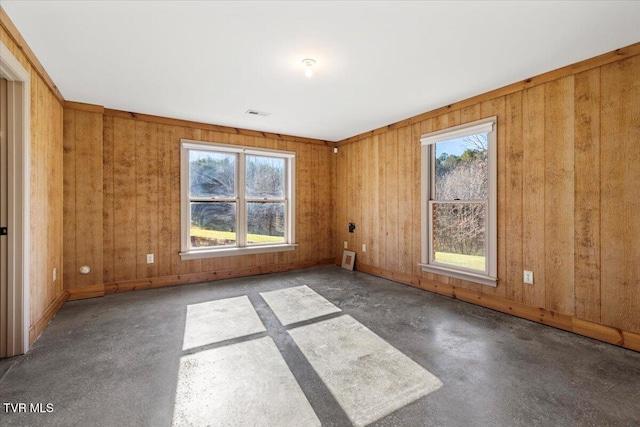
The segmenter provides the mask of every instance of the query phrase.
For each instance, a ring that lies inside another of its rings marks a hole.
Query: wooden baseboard
[[[188,284],[206,282],[241,277],[251,276],[302,269],[307,268],[324,265],[332,264],[336,261],[332,258],[328,259],[299,262],[285,264],[269,265],[207,272],[165,276],[161,277],[118,281],[90,287],[82,288],[69,288],[70,300],[90,298],[101,296],[108,294],[166,287]]]
[[[520,303],[496,296],[481,293],[477,291],[461,288],[412,275],[394,272],[360,263],[356,263],[356,270],[387,279],[481,306],[554,327],[605,342],[640,352],[640,334],[576,318],[572,316]]]
[[[90,298],[105,296],[105,288],[104,284],[86,287],[76,288],[70,288],[68,289],[70,301],[74,300]]]
[[[29,339],[30,347],[34,343],[62,306],[69,298],[69,293],[65,290],[55,299],[47,307],[40,317],[29,329]]]

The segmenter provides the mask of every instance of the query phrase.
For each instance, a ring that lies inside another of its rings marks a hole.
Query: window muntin
[[[183,181],[182,202],[182,257],[194,257],[195,253],[209,253],[214,256],[248,253],[259,253],[261,248],[270,246],[275,250],[284,245],[293,245],[293,177],[295,157],[294,153],[225,145],[198,143],[194,141],[182,140],[182,177]],[[289,250],[294,248],[288,247],[281,250]]]
[[[425,270],[494,286],[497,272],[496,253],[496,181],[494,117],[422,136],[423,212],[423,252],[421,264]]]

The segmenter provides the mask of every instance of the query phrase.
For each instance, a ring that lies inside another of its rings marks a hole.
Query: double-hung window
[[[185,140],[181,140],[181,210],[182,224],[181,259],[189,259],[291,250],[295,249],[294,238],[294,187],[295,153]]]
[[[424,271],[445,275],[495,287],[497,279],[496,190],[497,185],[496,158],[496,116],[482,120],[423,135],[421,139],[422,235],[422,254],[421,265]]]

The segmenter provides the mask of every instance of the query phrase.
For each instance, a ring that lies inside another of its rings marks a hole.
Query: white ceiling
[[[376,2],[372,1],[332,2],[94,1],[24,1],[2,0],[2,5],[67,100],[97,104],[116,109],[236,127],[336,141],[640,41],[640,2],[595,1],[539,2],[491,1]],[[308,57],[316,59],[315,76],[309,79],[304,76],[301,60]],[[244,114],[249,108],[271,113],[267,118]]]

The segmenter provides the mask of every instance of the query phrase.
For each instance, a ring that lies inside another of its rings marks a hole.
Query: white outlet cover
[[[344,249],[348,249],[348,242],[346,241],[344,241],[344,246],[343,244],[344,248]]]
[[[154,263],[154,254],[147,254],[147,262],[148,264],[153,263]]]
[[[366,244],[362,244],[362,252],[366,252]]]
[[[523,277],[523,282],[526,284],[533,284],[533,273],[532,271],[524,270]]]

